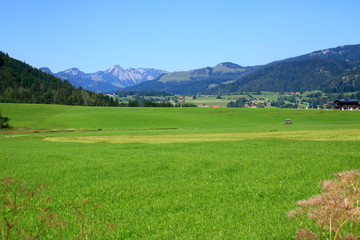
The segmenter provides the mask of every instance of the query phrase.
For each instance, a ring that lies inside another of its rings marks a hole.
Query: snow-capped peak
[[[71,68],[67,70],[66,69],[65,73],[73,75],[77,75],[82,72],[77,68]]]
[[[84,89],[88,90],[92,90],[97,92],[101,92],[116,91],[122,88],[134,85],[144,81],[152,80],[156,78],[162,74],[166,72],[166,71],[155,69],[149,69],[143,68],[139,69],[133,68],[124,69],[119,65],[115,65],[104,71],[100,71],[93,73],[86,73],[82,72],[77,68],[72,68],[65,71],[59,72],[55,75],[61,79],[70,81],[74,86],[80,86]]]
[[[109,72],[110,72],[114,74],[118,75],[119,72],[125,70],[119,65],[115,65],[111,67],[106,71]]]

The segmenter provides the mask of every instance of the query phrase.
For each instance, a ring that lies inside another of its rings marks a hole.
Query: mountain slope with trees
[[[324,83],[329,81],[332,78],[341,74],[350,67],[349,63],[333,61],[325,59],[311,59],[302,61],[283,62],[270,65],[262,68],[255,72],[237,80],[232,83],[219,85],[219,87],[208,90],[208,92],[219,93],[237,92],[246,91],[281,91],[279,92],[291,91],[321,90]]]
[[[44,72],[32,67],[25,63],[10,57],[6,54],[0,51],[0,102],[23,103],[34,103],[55,104],[76,105],[99,106],[117,106],[118,102],[109,97],[99,94],[73,87],[68,81],[63,81],[50,74]]]
[[[322,87],[326,92],[335,93],[347,92],[351,92],[360,91],[360,66],[358,67],[352,68],[347,70],[341,75],[332,79],[324,84]]]
[[[350,45],[340,47],[317,51],[308,54],[271,63],[261,67],[254,72],[242,77],[231,83],[227,84],[220,84],[216,87],[207,90],[207,93],[219,94],[224,93],[247,91],[306,91],[317,90],[337,92],[344,90],[360,91],[359,78],[354,76],[350,88],[345,81],[341,80],[346,74],[352,75],[352,72],[357,72],[356,68],[360,67],[360,45]]]

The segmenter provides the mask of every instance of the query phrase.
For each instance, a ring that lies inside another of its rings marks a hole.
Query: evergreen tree
[[[130,100],[128,104],[128,107],[139,107],[139,103],[136,99],[134,100]]]

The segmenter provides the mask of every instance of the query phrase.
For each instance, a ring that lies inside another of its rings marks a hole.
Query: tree
[[[244,106],[247,101],[247,99],[243,98],[239,98],[235,101],[237,102],[230,101],[232,102],[228,103],[227,107],[244,107]]]
[[[129,107],[139,107],[139,103],[136,99],[134,100],[130,100],[128,104]]]

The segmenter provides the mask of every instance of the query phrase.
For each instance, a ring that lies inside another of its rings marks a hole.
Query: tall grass
[[[292,239],[298,227],[296,223],[286,218],[286,213],[295,207],[295,202],[319,193],[316,183],[321,180],[330,178],[334,172],[339,172],[360,167],[359,140],[348,141],[316,141],[267,138],[263,139],[247,139],[239,141],[181,142],[149,144],[139,143],[107,143],[51,142],[42,140],[49,137],[102,136],[123,135],[146,135],[215,133],[252,132],[260,134],[265,131],[270,133],[282,130],[290,132],[317,129],[338,129],[343,135],[342,128],[359,129],[358,112],[318,111],[264,110],[260,111],[237,109],[233,110],[223,109],[159,109],[87,108],[60,106],[57,112],[57,106],[37,106],[40,113],[29,116],[21,112],[31,112],[33,105],[20,105],[13,111],[12,104],[0,104],[1,111],[12,119],[11,125],[33,128],[60,128],[63,123],[65,128],[76,128],[80,131],[0,134],[0,176],[9,176],[26,181],[29,185],[46,184],[47,188],[42,191],[53,199],[48,205],[57,215],[66,216],[70,213],[66,204],[81,202],[84,198],[99,204],[93,217],[103,224],[116,222],[116,226],[107,238],[114,239]],[[96,128],[102,126],[103,131],[82,132],[81,128]],[[293,126],[283,126],[284,118],[292,118]],[[69,237],[76,230],[74,225],[63,235]],[[177,129],[160,130],[164,127],[172,126]],[[123,129],[116,131],[106,131],[111,129]]]

